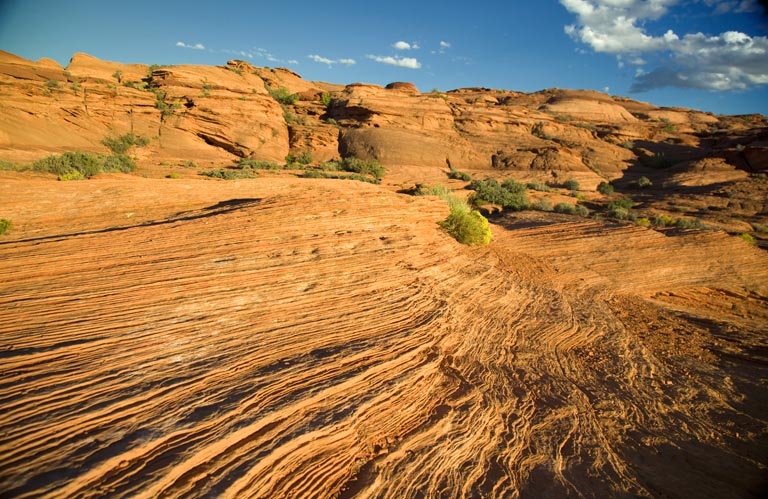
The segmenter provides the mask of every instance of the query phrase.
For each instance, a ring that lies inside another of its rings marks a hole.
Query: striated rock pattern
[[[442,199],[401,196],[363,183],[275,178],[236,182],[146,179],[128,182],[119,176],[76,182],[3,178],[5,201],[25,223],[0,243],[0,308],[6,312],[0,330],[3,377],[0,386],[0,495],[12,497],[565,497],[665,496],[750,497],[761,494],[768,455],[765,325],[768,320],[768,261],[764,252],[717,233],[674,239],[644,228],[532,216],[496,219],[493,244],[487,249],[464,248],[436,227],[448,211]],[[46,206],[37,203],[31,193],[45,194]],[[91,216],[72,217],[71,210]]]

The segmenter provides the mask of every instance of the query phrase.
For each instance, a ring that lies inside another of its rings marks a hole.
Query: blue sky
[[[393,0],[371,3],[328,1],[258,2],[133,0],[129,2],[105,2],[101,0],[0,0],[0,48],[31,60],[49,56],[65,66],[75,52],[85,52],[102,59],[127,63],[223,65],[228,59],[244,59],[257,66],[288,67],[306,79],[337,83],[367,82],[384,85],[393,81],[411,81],[423,92],[475,86],[531,92],[551,87],[598,90],[664,106],[683,106],[721,114],[768,113],[768,18],[758,0],[567,0],[460,2],[426,2]]]

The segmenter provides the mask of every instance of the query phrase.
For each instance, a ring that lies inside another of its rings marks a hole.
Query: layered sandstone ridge
[[[671,165],[714,157],[737,169],[756,172],[766,168],[765,118],[758,115],[738,118],[722,117],[687,109],[663,108],[597,92],[552,89],[530,94],[482,88],[422,93],[411,84],[398,82],[385,86],[358,83],[345,86],[306,81],[290,70],[258,68],[242,61],[230,61],[221,67],[184,65],[163,67],[102,61],[85,54],[76,54],[65,69],[46,61],[34,62],[0,52],[1,111],[0,124],[0,155],[4,160],[24,161],[54,152],[77,149],[103,151],[102,138],[131,131],[151,138],[150,147],[136,154],[162,160],[230,160],[243,157],[282,162],[288,153],[309,153],[318,161],[349,155],[377,159],[387,165],[515,170],[542,176],[565,171],[589,185],[622,177],[628,169],[662,156]],[[298,102],[280,104],[267,90],[283,89],[298,96]],[[721,139],[725,130],[730,141]]]

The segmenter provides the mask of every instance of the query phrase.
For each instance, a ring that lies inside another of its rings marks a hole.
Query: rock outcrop
[[[632,167],[684,164],[707,157],[720,157],[736,168],[758,173],[766,169],[765,116],[723,117],[688,109],[666,108],[598,92],[554,89],[532,93],[476,88],[422,93],[409,82],[393,82],[386,86],[358,83],[344,86],[306,80],[288,69],[255,67],[245,61],[231,60],[221,67],[186,65],[164,67],[103,61],[86,54],[75,54],[65,70],[50,60],[34,62],[0,52],[0,93],[0,160],[23,161],[66,150],[104,151],[103,137],[133,132],[152,139],[143,155],[159,161],[208,160],[219,163],[245,157],[282,162],[288,154],[309,153],[314,160],[321,161],[348,155],[377,159],[385,164],[417,167],[517,171],[533,177],[554,176],[560,171],[577,177],[588,185],[623,177]]]

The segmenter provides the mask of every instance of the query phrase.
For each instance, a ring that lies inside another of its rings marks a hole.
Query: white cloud
[[[451,43],[444,41],[440,41],[440,43],[439,44],[441,49],[449,48],[451,47]]]
[[[184,43],[184,42],[179,41],[174,44],[178,47],[191,49],[198,50],[205,50],[205,46],[201,43],[189,44]]]
[[[643,91],[668,86],[714,90],[739,90],[768,83],[768,37],[751,36],[735,31],[728,31],[715,36],[708,36],[701,33],[685,34],[681,37],[670,29],[660,36],[654,36],[647,33],[645,26],[649,21],[657,21],[667,14],[681,0],[560,0],[561,5],[576,16],[576,23],[564,27],[566,34],[597,52],[612,54],[618,57],[620,67],[627,63],[637,66],[653,63],[647,59],[655,56],[657,68],[637,72],[632,91]],[[716,11],[750,12],[758,7],[755,0],[736,0],[723,2],[701,0]]]
[[[392,47],[398,50],[409,50],[413,47],[408,43],[404,41],[398,41],[392,45]]]
[[[336,64],[347,65],[347,66],[356,64],[355,60],[350,58],[332,59],[318,55],[312,55],[306,56],[315,62],[326,64],[330,66]]]
[[[417,69],[421,68],[421,64],[416,58],[412,58],[392,56],[383,56],[367,55],[366,57],[377,62],[390,65],[407,68],[413,69]]]

